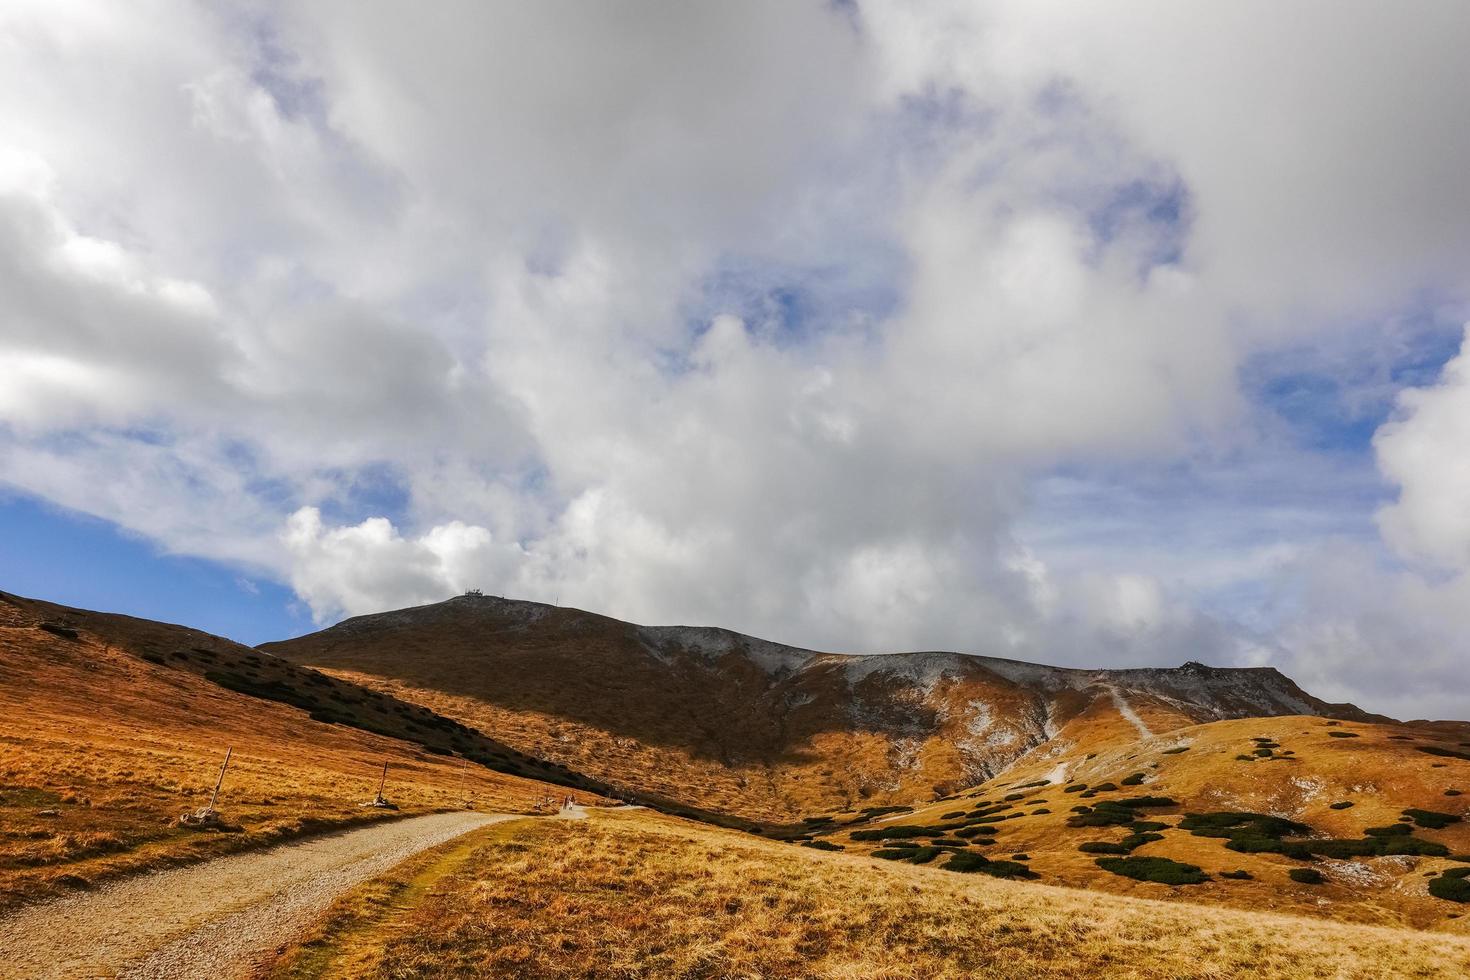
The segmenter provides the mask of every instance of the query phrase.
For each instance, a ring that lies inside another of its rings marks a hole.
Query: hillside
[[[573,609],[481,596],[463,596],[438,604],[351,619],[303,638],[263,645],[262,650],[417,703],[489,733],[519,750],[618,785],[757,820],[790,820],[838,809],[908,803],[990,780],[1082,718],[1130,734],[1163,732],[1212,720],[1255,716],[1310,715],[1367,721],[1371,716],[1349,705],[1331,705],[1312,697],[1272,668],[1225,669],[1193,664],[1174,669],[1074,670],[950,652],[855,656],[802,650],[714,628],[640,626]]]
[[[980,866],[985,873],[1141,896],[1309,914],[1382,925],[1408,925],[1470,934],[1470,905],[1431,893],[1433,887],[1462,892],[1448,881],[1470,872],[1470,725],[1409,726],[1289,716],[1211,722],[1140,740],[1081,718],[1001,778],[947,798],[886,814],[831,814],[809,826],[816,845],[931,867],[942,874],[951,861]]]
[[[1470,972],[1470,938],[1220,908],[1202,917],[1194,907],[945,872],[844,854],[826,854],[639,811],[595,811],[587,821],[512,821],[473,835],[429,861],[416,862],[343,900],[311,941],[288,953],[272,975],[279,980],[348,976],[377,978],[426,976],[551,978],[654,977],[734,977],[913,978],[1129,977],[1141,980],[1184,977],[1335,978],[1403,977],[1455,978]]]
[[[500,766],[558,778],[564,775],[420,708],[375,695],[197,630],[69,608],[0,593],[0,905],[124,872],[244,848],[317,830],[382,818],[392,814],[360,805],[373,797],[384,762],[388,764],[387,795],[405,814],[464,807],[528,812],[546,798],[567,793],[561,786],[494,770],[447,754],[457,749]],[[218,807],[226,822],[225,832],[187,830],[174,825],[179,814],[206,804],[227,746],[234,750]]]

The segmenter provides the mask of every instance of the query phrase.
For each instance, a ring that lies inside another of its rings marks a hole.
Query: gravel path
[[[0,919],[0,977],[36,979],[116,977],[178,980],[247,978],[278,950],[303,933],[341,892],[396,865],[414,854],[489,823],[513,819],[512,815],[449,813],[405,819],[122,880],[92,891],[26,908]]]

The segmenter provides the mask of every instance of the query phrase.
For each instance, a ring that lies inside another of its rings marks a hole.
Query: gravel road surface
[[[334,899],[346,889],[386,871],[412,855],[487,824],[516,818],[511,815],[448,813],[404,819],[121,880],[92,891],[24,908],[0,919],[0,978],[80,978],[113,977],[182,980],[247,978],[280,949],[302,934]]]

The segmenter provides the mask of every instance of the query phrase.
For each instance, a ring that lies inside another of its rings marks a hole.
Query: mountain
[[[900,804],[942,795],[991,779],[1081,724],[1096,738],[1132,738],[1222,719],[1296,714],[1369,722],[1378,716],[1315,699],[1273,668],[1214,668],[1191,662],[1177,668],[1086,670],[1050,667],[991,657],[939,652],[862,656],[815,652],[715,628],[639,626],[584,611],[487,596],[468,595],[431,605],[354,618],[305,637],[261,646],[262,651],[431,708],[533,756],[557,762],[610,784],[760,821],[787,821],[833,810]]]

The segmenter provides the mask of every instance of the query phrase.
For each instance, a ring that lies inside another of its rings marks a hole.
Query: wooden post
[[[232,753],[232,746],[227,748],[227,753],[218,777],[217,782],[206,810],[213,812]]]
[[[388,764],[386,761],[384,764],[376,799],[381,802],[384,798],[383,795],[386,779],[386,775],[388,768]]]

